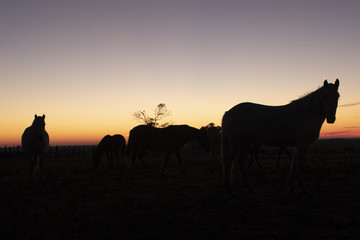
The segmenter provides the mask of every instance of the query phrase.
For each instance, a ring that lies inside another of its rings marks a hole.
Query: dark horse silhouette
[[[167,151],[166,157],[160,168],[160,172],[162,175],[165,166],[171,155],[175,152],[181,172],[185,174],[182,165],[181,154],[181,150],[185,143],[192,141],[196,141],[207,151],[209,151],[209,143],[207,135],[201,130],[185,125],[172,125],[165,128],[157,128],[147,125],[140,125],[133,128],[130,132],[127,149],[127,158],[131,157],[131,161],[134,171],[135,169],[135,163],[137,156],[142,162],[144,152],[148,149],[158,151]]]
[[[243,182],[248,191],[252,192],[253,189],[249,183],[244,168],[244,163],[251,145],[253,142],[273,146],[296,146],[296,156],[291,163],[291,168],[289,176],[289,184],[290,190],[294,190],[293,185],[296,179],[298,185],[303,191],[307,191],[303,184],[304,161],[308,146],[318,139],[322,125],[325,120],[329,123],[335,123],[339,95],[338,91],[339,81],[337,78],[334,84],[329,83],[325,80],[323,86],[317,90],[305,96],[286,105],[280,106],[268,106],[251,103],[242,103],[235,106],[225,113],[222,120],[222,161],[224,177],[224,184],[229,190],[230,184],[230,174],[233,160],[237,158]]]
[[[109,168],[113,168],[113,156],[115,155],[117,161],[118,163],[120,157],[124,160],[126,146],[126,142],[124,137],[119,134],[111,136],[109,134],[102,138],[95,151],[93,157],[93,168],[97,168],[100,162],[102,154],[106,153],[108,160]]]
[[[49,146],[49,136],[45,129],[45,115],[41,116],[38,116],[35,114],[33,122],[31,126],[25,129],[24,133],[22,134],[21,143],[23,151],[30,160],[31,174],[31,179],[32,183],[37,183],[37,176],[40,175],[42,181],[46,180],[45,179],[43,166],[44,156],[48,150]]]

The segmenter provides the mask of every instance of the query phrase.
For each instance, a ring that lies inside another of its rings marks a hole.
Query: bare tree
[[[165,104],[164,103],[159,103],[154,111],[154,116],[152,117],[147,114],[145,110],[140,110],[134,113],[133,114],[134,119],[140,122],[142,122],[146,124],[147,125],[151,125],[151,126],[163,128],[168,126],[172,124],[171,122],[166,122],[161,124],[158,122],[162,120],[162,119],[167,117],[171,115],[171,112],[167,109]]]

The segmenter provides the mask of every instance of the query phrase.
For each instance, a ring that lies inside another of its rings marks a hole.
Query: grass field
[[[170,160],[165,171],[166,177],[159,177],[159,168],[163,157],[146,157],[147,169],[140,169],[135,178],[131,177],[127,166],[118,166],[114,169],[108,169],[104,158],[99,169],[92,169],[90,157],[52,158],[46,160],[46,183],[35,188],[30,187],[29,163],[20,158],[10,158],[0,159],[0,239],[7,239],[360,239],[360,140],[322,140],[312,146],[307,157],[306,165],[305,180],[313,195],[307,196],[288,192],[286,187],[282,187],[287,175],[288,160],[282,156],[280,170],[275,166],[276,150],[269,148],[263,148],[258,155],[263,168],[258,168],[255,164],[247,169],[250,181],[256,190],[255,194],[249,194],[241,185],[237,168],[234,172],[233,187],[234,193],[230,195],[225,193],[221,186],[222,176],[219,156],[202,155],[198,156],[184,155],[184,167],[187,173],[184,177],[180,172],[175,159]]]

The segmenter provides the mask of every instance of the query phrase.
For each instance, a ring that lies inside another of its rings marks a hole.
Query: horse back
[[[118,134],[112,136],[113,140],[113,144],[117,147],[114,147],[118,150],[122,150],[125,149],[126,145],[126,141],[124,137],[122,135]]]
[[[296,121],[297,123],[298,114],[287,105],[279,106],[270,106],[252,103],[242,103],[237,105],[225,113],[222,122],[222,129],[224,136],[228,135],[233,138],[237,138],[239,141],[258,142],[268,145],[272,145],[276,146],[281,145],[294,145],[296,140],[297,130]]]
[[[144,125],[140,125],[130,130],[129,143],[132,147],[145,148],[153,150],[164,151],[169,151],[178,149],[182,147],[189,139],[188,132],[190,127],[186,125],[176,125],[170,126],[166,128],[157,128],[150,126]]]
[[[30,127],[26,128],[22,136],[21,142],[22,146],[24,152],[29,153],[43,153],[47,151],[49,146],[49,138],[48,134],[45,130],[41,130],[34,128],[30,126]]]
[[[115,151],[122,150],[125,146],[126,144],[125,139],[122,135],[118,134],[112,136],[108,135],[104,136],[103,138],[98,145],[98,149],[102,151]]]

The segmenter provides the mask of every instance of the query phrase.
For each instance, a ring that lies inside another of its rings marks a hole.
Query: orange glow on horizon
[[[130,128],[122,132],[118,131],[109,131],[106,133],[102,133],[95,131],[89,131],[85,133],[81,131],[77,133],[71,132],[60,133],[57,131],[52,132],[48,132],[50,136],[50,146],[63,145],[94,145],[98,144],[101,139],[106,135],[121,134],[125,137],[127,142]],[[339,138],[360,138],[360,128],[335,127],[330,124],[325,124],[324,122],[323,129],[320,133],[320,139]],[[21,145],[21,134],[17,137],[8,136],[7,138],[0,138],[0,147],[7,146],[17,146]],[[202,126],[194,126],[199,128]]]
[[[360,130],[353,130],[349,131],[343,130],[345,131],[337,131],[321,132],[320,134],[320,138],[326,139],[335,138],[360,138]]]
[[[77,111],[62,112],[57,110],[46,111],[46,129],[50,137],[50,146],[63,145],[96,145],[106,135],[122,134],[127,140],[130,129],[142,123],[140,123],[133,119],[131,114],[136,111],[139,107],[135,106],[130,109],[121,108],[121,110],[114,112],[100,108],[87,112],[75,112]],[[168,105],[173,114],[164,121],[169,121],[176,125],[185,124],[198,128],[205,126],[212,122],[219,127],[221,124],[221,119],[223,114],[232,104],[226,103],[211,104],[201,103],[190,110],[187,105],[182,105],[177,102]],[[360,111],[360,105],[356,104],[346,105],[339,105],[335,124],[327,124],[325,120],[320,133],[320,138],[360,138],[360,125],[358,112]],[[3,128],[0,134],[0,147],[6,146],[17,146],[21,144],[21,136],[26,127],[30,126],[33,119],[33,113],[26,113],[26,117],[13,115],[13,117],[3,122]],[[151,106],[157,104],[149,104],[148,111],[151,115]],[[37,114],[43,114],[42,111]]]

